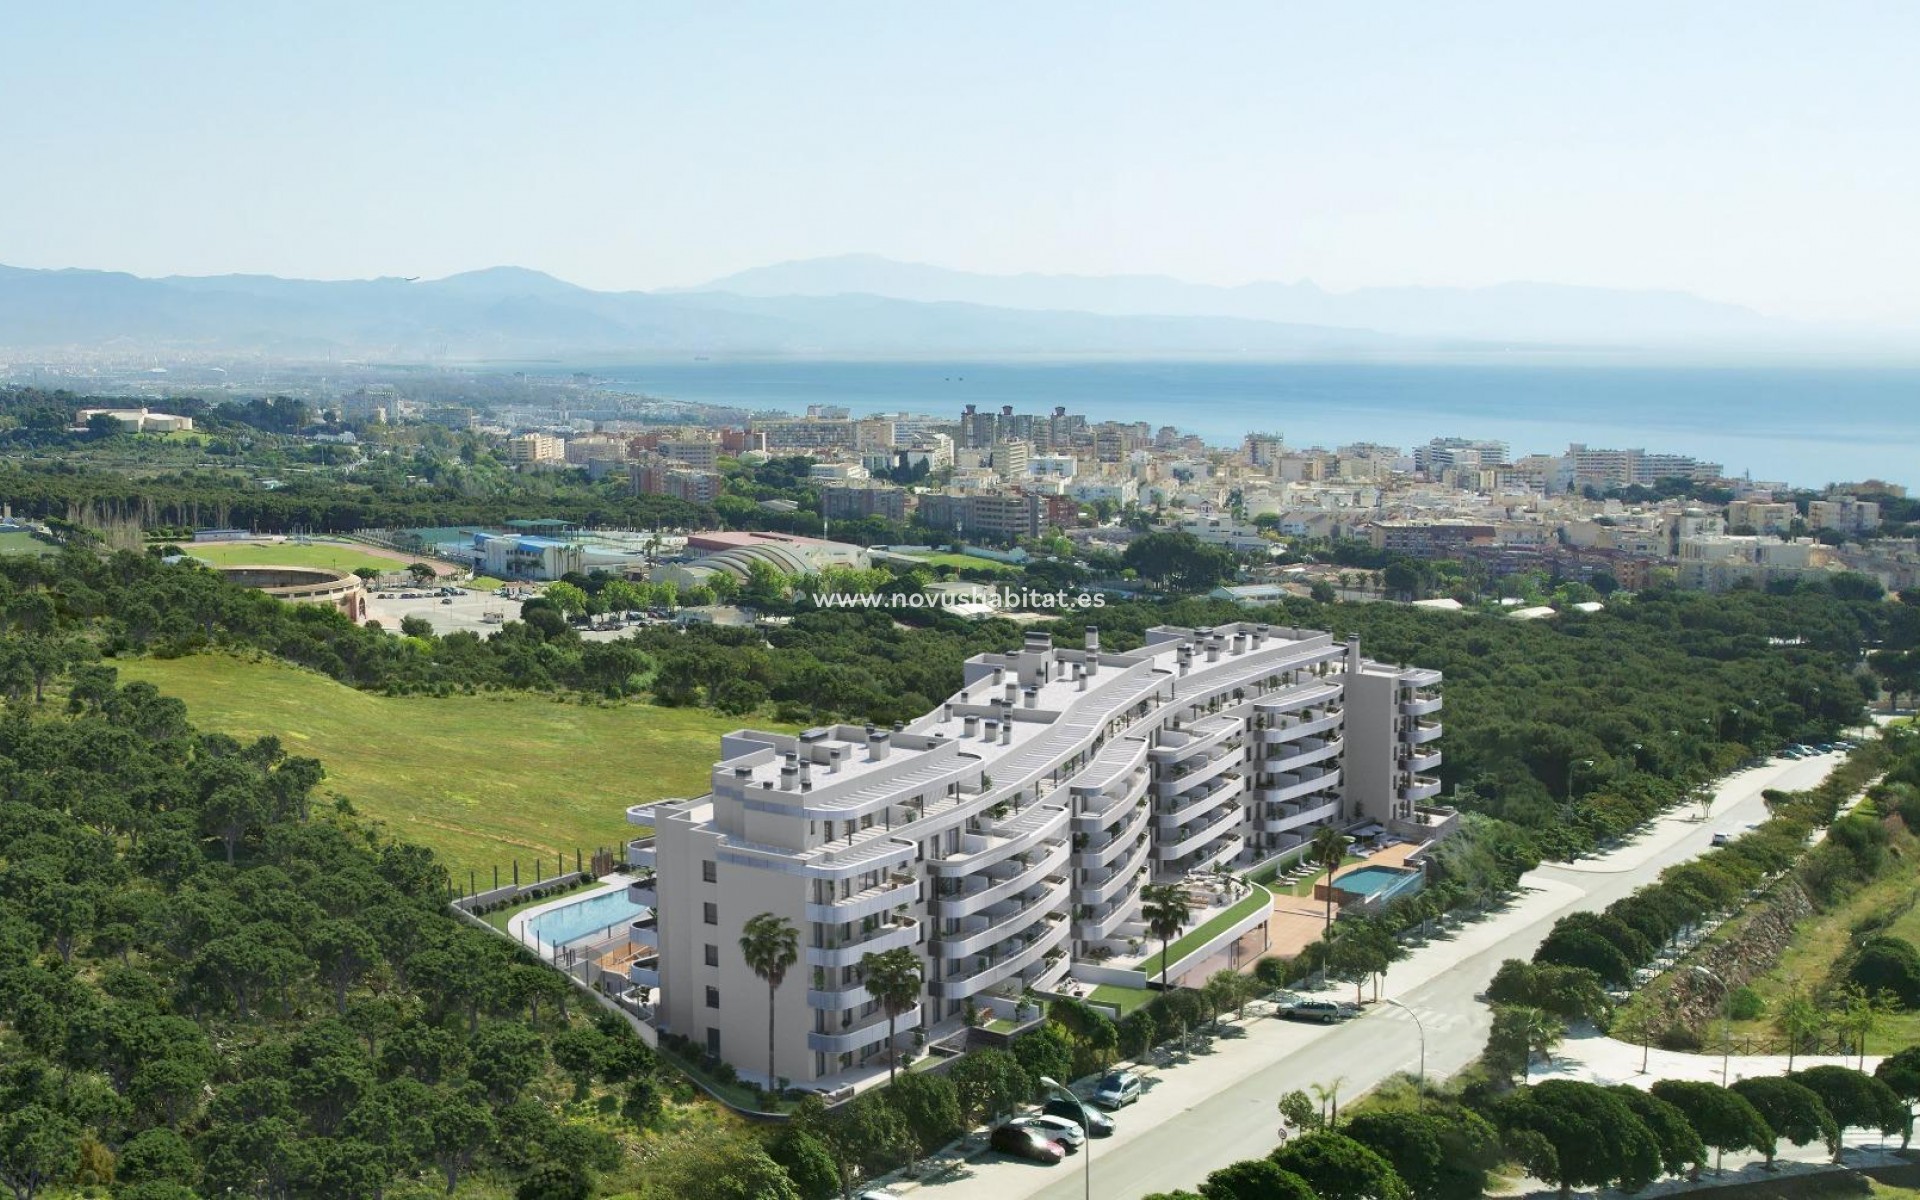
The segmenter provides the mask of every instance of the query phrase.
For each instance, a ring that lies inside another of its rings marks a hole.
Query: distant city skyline
[[[603,290],[677,287],[780,261],[861,251],[991,273],[1163,274],[1209,284],[1310,279],[1334,291],[1385,285],[1478,286],[1517,280],[1684,291],[1802,320],[1920,326],[1920,242],[1908,230],[1920,202],[1920,88],[1908,57],[1920,38],[1920,9],[1872,3],[1623,5],[1571,10],[1504,2],[1461,8],[1223,4],[1177,10],[1123,6],[570,6],[561,11],[494,4],[35,6],[9,14],[10,70],[0,84],[0,137],[14,152],[16,184],[0,197],[0,262],[32,267],[95,267],[149,275],[253,272],[305,277],[436,276],[510,262]]]

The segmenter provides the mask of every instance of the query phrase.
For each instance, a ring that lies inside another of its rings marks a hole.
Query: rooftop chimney
[[[1033,709],[1037,707],[1037,702],[1038,688],[1033,686],[1028,686],[1024,691],[1024,708]]]
[[[1010,706],[1017,697],[1019,693],[1019,684],[1015,682],[1006,682],[1004,690],[1004,700]]]
[[[1231,653],[1236,656],[1244,653],[1247,647],[1248,638],[1246,632],[1237,632],[1233,635]]]
[[[829,749],[829,760],[828,767],[830,775],[839,773],[841,766],[841,759],[845,751],[842,747],[834,746]]]
[[[1001,724],[1000,743],[1003,746],[1010,745],[1013,722],[1009,719]]]
[[[1096,652],[1100,649],[1100,640],[1098,626],[1087,626],[1084,635],[1085,639],[1084,647],[1087,651]]]
[[[979,729],[979,718],[974,715],[966,715],[963,720],[963,737],[973,737]]]
[[[780,790],[787,791],[793,791],[798,779],[799,769],[796,763],[790,759],[780,768]]]
[[[867,736],[869,761],[876,762],[884,761],[889,756],[891,735],[885,731],[874,731],[870,730]]]

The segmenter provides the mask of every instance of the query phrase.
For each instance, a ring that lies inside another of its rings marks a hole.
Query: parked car
[[[1015,1124],[1005,1124],[995,1129],[990,1137],[990,1145],[993,1150],[1044,1164],[1056,1164],[1065,1157],[1065,1150],[1058,1144],[1034,1130]]]
[[[1727,845],[1732,839],[1732,834],[1726,831],[1717,831],[1711,836],[1710,845],[1717,847]]]
[[[1030,1129],[1059,1144],[1069,1153],[1075,1153],[1086,1142],[1086,1136],[1077,1121],[1045,1114],[1020,1119],[1012,1123]]]
[[[443,596],[440,601],[443,605],[452,605],[454,601],[453,597],[449,596]]]
[[[1142,1084],[1138,1076],[1128,1072],[1112,1072],[1102,1078],[1096,1086],[1091,1098],[1094,1103],[1109,1109],[1116,1109],[1137,1101],[1142,1093]]]
[[[1358,1010],[1349,1005],[1329,1000],[1305,999],[1282,1010],[1282,1016],[1295,1020],[1319,1022],[1329,1024],[1356,1016]]]
[[[1115,1126],[1112,1119],[1091,1106],[1068,1100],[1063,1097],[1054,1097],[1045,1104],[1042,1111],[1048,1116],[1064,1118],[1077,1124],[1085,1122],[1087,1133],[1094,1137],[1105,1137],[1113,1134]]]

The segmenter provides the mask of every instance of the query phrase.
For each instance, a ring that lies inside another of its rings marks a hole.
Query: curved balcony
[[[1143,765],[1129,773],[1118,792],[1103,792],[1091,795],[1081,794],[1078,802],[1081,810],[1074,814],[1073,819],[1076,831],[1093,832],[1110,826],[1125,816],[1129,806],[1145,793],[1151,781],[1150,771]]]
[[[1342,713],[1337,711],[1315,718],[1297,721],[1283,726],[1266,728],[1259,731],[1259,741],[1268,744],[1282,744],[1340,728],[1344,719]]]
[[[1075,924],[1074,936],[1083,941],[1098,941],[1112,936],[1125,926],[1140,919],[1140,908],[1136,889],[1129,889],[1101,912],[1079,919]]]
[[[882,1042],[886,1040],[889,1022],[883,1012],[876,1020],[836,1033],[809,1032],[807,1036],[808,1049],[812,1051],[833,1054],[855,1052],[877,1041]],[[896,1035],[909,1033],[921,1023],[921,1006],[917,1004],[896,1017],[892,1023]]]
[[[1175,830],[1195,816],[1204,813],[1214,806],[1238,796],[1245,787],[1245,780],[1236,778],[1216,780],[1212,786],[1191,796],[1185,796],[1163,808],[1156,817],[1156,828],[1162,835]]]
[[[1401,769],[1418,774],[1430,773],[1440,767],[1443,757],[1441,751],[1435,750],[1427,753],[1410,755],[1401,760]]]
[[[1197,722],[1187,730],[1163,730],[1161,738],[1185,738],[1176,744],[1164,743],[1151,747],[1151,756],[1156,763],[1168,765],[1188,760],[1194,756],[1230,740],[1245,729],[1237,718],[1213,717]]]
[[[1042,891],[1035,897],[1004,913],[996,914],[991,911],[984,915],[985,924],[973,929],[963,928],[958,934],[941,936],[929,949],[929,958],[943,959],[975,954],[1021,933],[1050,913],[1060,910],[1066,904],[1071,884],[1066,878],[1057,878],[1050,882],[1044,882]]]
[[[1152,843],[1150,839],[1142,838],[1131,853],[1107,872],[1097,878],[1081,879],[1075,897],[1076,903],[1092,905],[1103,904],[1123,890],[1132,881],[1137,879],[1140,871],[1145,865],[1151,853]]]
[[[657,914],[650,913],[645,917],[634,920],[629,927],[629,938],[633,943],[658,950],[660,944]]]
[[[1309,738],[1297,743],[1288,744],[1281,754],[1270,756],[1259,765],[1270,771],[1278,770],[1294,771],[1306,766],[1336,757],[1343,748],[1343,739],[1327,739]]]
[[[1294,801],[1338,784],[1342,775],[1339,768],[1274,775],[1272,786],[1254,788],[1249,795],[1254,802],[1282,803]]]
[[[1431,696],[1403,702],[1398,706],[1401,715],[1412,717],[1420,717],[1440,711],[1443,706],[1443,699],[1439,696]]]
[[[1049,804],[1035,804],[1002,820],[989,822],[983,832],[962,834],[960,852],[928,861],[937,876],[949,877],[974,874],[1037,846],[1060,833],[1067,825],[1069,813],[1065,807]]]
[[[1269,835],[1285,833],[1307,826],[1336,819],[1339,811],[1339,799],[1333,798],[1321,804],[1298,805],[1288,804],[1281,805],[1279,814],[1257,815],[1252,824],[1254,832]]]
[[[650,909],[658,907],[658,889],[656,877],[649,875],[643,879],[637,880],[628,885],[627,896],[630,902]]]
[[[992,905],[1025,890],[1050,875],[1057,873],[1066,866],[1070,852],[1065,842],[1051,847],[1011,875],[999,878],[979,874],[966,880],[962,890],[956,894],[937,895],[932,899],[934,917],[943,919],[966,917],[983,911]]]
[[[628,866],[637,869],[653,870],[656,865],[655,837],[649,836],[628,841],[626,848],[626,861]]]
[[[921,881],[918,875],[903,871],[894,871],[885,876],[880,884],[830,902],[806,904],[805,913],[807,921],[828,924],[839,924],[894,909],[899,906],[917,902],[921,896]]]
[[[1157,795],[1164,798],[1186,794],[1199,788],[1221,774],[1245,762],[1245,755],[1237,749],[1217,752],[1215,757],[1175,778],[1164,777],[1157,781],[1155,788]]]
[[[1183,865],[1185,871],[1205,870],[1219,864],[1229,863],[1239,856],[1245,847],[1244,835],[1233,833],[1204,847]]]
[[[1042,961],[1047,953],[1061,946],[1067,939],[1071,931],[1069,922],[1061,919],[1047,921],[1045,931],[1036,939],[1000,956],[972,956],[963,960],[963,968],[973,967],[972,972],[953,975],[931,984],[932,994],[941,999],[961,999],[991,988]],[[987,960],[984,966],[975,965],[981,957]]]
[[[1144,831],[1150,814],[1149,809],[1143,806],[1135,810],[1135,819],[1117,830],[1114,834],[1099,845],[1086,847],[1074,852],[1073,865],[1079,870],[1095,870],[1107,866],[1129,849]]]
[[[1424,744],[1442,736],[1443,726],[1441,722],[1418,722],[1401,732],[1400,740],[1403,744],[1412,745]]]
[[[896,915],[867,934],[831,947],[806,947],[804,957],[805,963],[810,966],[833,968],[857,965],[866,953],[878,953],[895,948],[912,946],[920,942],[921,928],[919,923],[910,917]]]
[[[648,956],[634,961],[628,967],[627,974],[629,981],[637,986],[656,989],[660,987],[659,961],[657,956]]]
[[[1217,814],[1211,815],[1189,825],[1184,833],[1178,834],[1175,839],[1163,843],[1156,852],[1156,858],[1164,864],[1180,859],[1205,845],[1211,840],[1221,836],[1237,825],[1243,815],[1240,806],[1230,804],[1221,808]]]
[[[1262,697],[1253,702],[1253,711],[1258,716],[1265,716],[1292,713],[1320,704],[1336,701],[1341,695],[1343,685],[1316,679],[1311,683],[1298,684],[1274,694]]]
[[[1416,776],[1411,784],[1402,787],[1398,792],[1401,800],[1415,803],[1429,799],[1440,794],[1442,788],[1441,781],[1435,777],[1423,776]]]

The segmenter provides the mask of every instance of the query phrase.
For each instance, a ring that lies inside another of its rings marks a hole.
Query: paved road
[[[1419,1064],[1419,1036],[1407,1013],[1383,1006],[1356,1021],[1329,1028],[1261,1018],[1250,1019],[1244,1038],[1218,1040],[1215,1051],[1152,1076],[1144,1099],[1119,1114],[1117,1134],[1092,1144],[1091,1194],[1106,1200],[1126,1200],[1197,1185],[1208,1172],[1237,1160],[1266,1155],[1276,1143],[1278,1096],[1291,1089],[1342,1080],[1341,1095],[1352,1098],[1399,1071],[1415,1072]],[[1388,972],[1381,993],[1415,1010],[1425,1028],[1427,1073],[1434,1076],[1453,1074],[1477,1056],[1484,1043],[1491,1013],[1477,998],[1505,958],[1529,956],[1561,914],[1603,907],[1656,877],[1666,867],[1707,851],[1712,832],[1766,819],[1761,790],[1811,788],[1842,758],[1837,755],[1780,761],[1730,777],[1718,791],[1708,821],[1694,820],[1697,810],[1661,818],[1630,843],[1606,855],[1574,863],[1543,866],[1521,880],[1522,892],[1505,909],[1415,951]],[[930,1200],[1066,1200],[1083,1195],[1083,1157],[1077,1154],[1053,1169],[990,1156],[965,1168],[962,1176],[913,1189],[912,1195]]]

